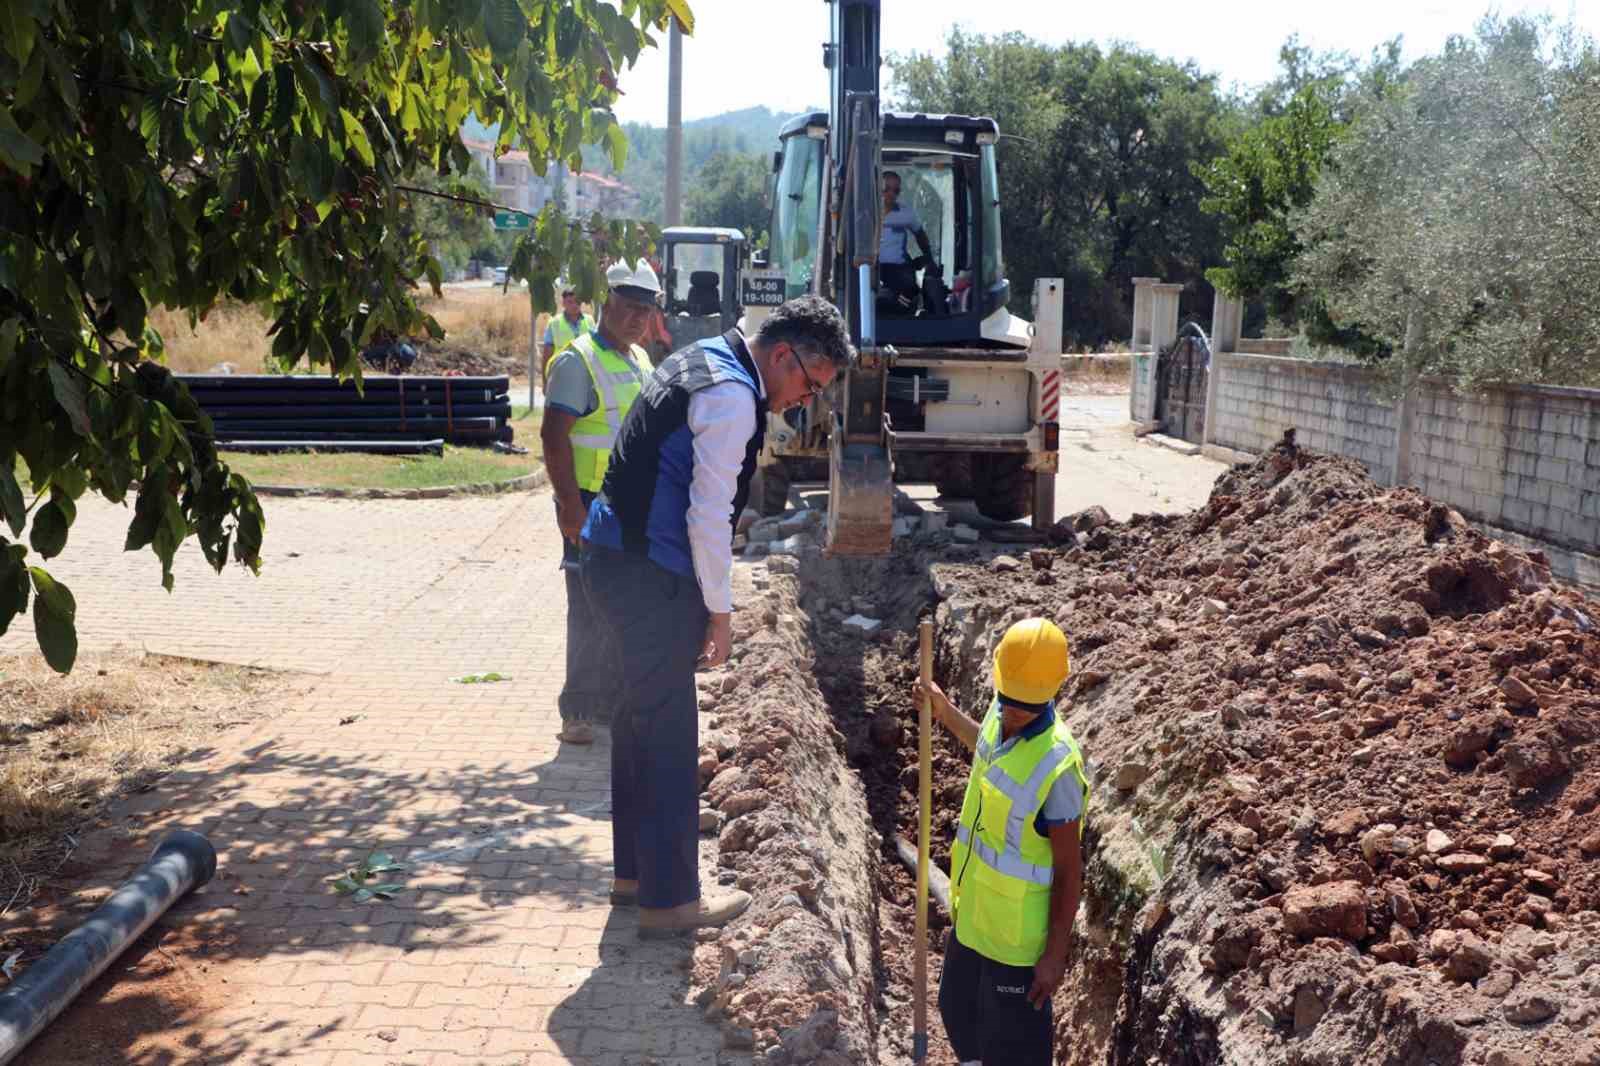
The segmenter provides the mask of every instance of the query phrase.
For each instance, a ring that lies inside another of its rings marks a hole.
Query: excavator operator
[[[931,262],[932,252],[928,236],[914,210],[901,204],[899,200],[902,184],[899,174],[887,169],[882,176],[883,218],[880,236],[879,269],[880,285],[893,293],[894,304],[884,309],[891,313],[910,314],[914,311],[918,290],[917,270]],[[914,236],[922,252],[922,258],[914,259],[909,255],[910,238]]]

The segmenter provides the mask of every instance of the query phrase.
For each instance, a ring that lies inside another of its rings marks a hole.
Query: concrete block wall
[[[1220,353],[1214,359],[1215,388],[1208,420],[1210,445],[1258,455],[1271,447],[1289,425],[1296,427],[1299,444],[1360,460],[1380,484],[1408,483],[1498,534],[1510,534],[1546,549],[1559,576],[1600,589],[1600,391],[1530,386],[1496,388],[1480,394],[1456,395],[1441,381],[1424,380],[1403,407],[1377,389],[1375,376],[1357,367],[1248,354]]]
[[[1261,454],[1276,444],[1287,427],[1296,427],[1298,444],[1317,450],[1350,456],[1363,462],[1379,483],[1393,484],[1398,425],[1394,408],[1383,403],[1369,374],[1349,366],[1234,353],[1218,353],[1213,360],[1213,373],[1218,375],[1213,398],[1214,409],[1208,412],[1209,442],[1232,450]]]

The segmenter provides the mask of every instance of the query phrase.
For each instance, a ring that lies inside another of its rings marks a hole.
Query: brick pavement
[[[610,875],[608,750],[558,746],[555,700],[563,670],[564,592],[549,496],[521,494],[433,501],[270,500],[262,576],[235,569],[213,576],[191,544],[178,556],[176,593],[163,593],[154,557],[120,551],[130,510],[86,499],[56,573],[78,596],[81,644],[89,649],[120,645],[316,674],[275,715],[220,737],[151,792],[118,806],[111,827],[89,835],[78,855],[112,884],[141,860],[160,831],[177,824],[206,831],[220,851],[220,876],[170,913],[165,925],[198,932],[207,945],[204,1008],[163,1011],[164,1031],[143,1033],[136,1047],[95,1061],[317,1066],[328,1064],[675,1066],[744,1062],[686,1002],[688,945],[638,942],[635,919],[604,902]],[[406,889],[395,902],[358,905],[330,894],[326,881],[380,845],[407,864]],[[48,1038],[19,1060],[27,1066],[86,1061],[53,1053]],[[460,685],[449,677],[492,670],[513,676],[509,683]],[[20,622],[0,643],[0,654],[29,647],[32,632]]]

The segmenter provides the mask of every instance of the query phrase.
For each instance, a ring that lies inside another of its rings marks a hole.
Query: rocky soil
[[[1551,582],[1543,560],[1479,536],[1459,516],[1409,490],[1379,489],[1356,464],[1285,447],[1223,477],[1201,512],[1115,524],[1092,512],[1062,523],[1053,548],[950,545],[948,531],[910,535],[879,564],[819,560],[802,535],[756,572],[768,586],[740,619],[760,635],[716,696],[729,724],[791,738],[781,760],[742,741],[727,752],[742,776],[726,779],[720,752],[709,797],[724,817],[724,863],[763,900],[796,898],[818,940],[801,952],[813,962],[765,985],[759,965],[749,978],[780,1011],[728,996],[740,925],[697,952],[697,978],[755,1033],[756,1050],[770,1061],[900,1062],[908,1055],[911,880],[893,858],[893,832],[915,837],[915,715],[905,694],[916,669],[914,622],[918,609],[935,611],[940,681],[969,712],[986,703],[991,646],[1012,620],[1041,612],[1059,620],[1075,656],[1064,710],[1091,763],[1087,891],[1076,964],[1057,1000],[1060,1063],[1600,1063],[1600,614],[1597,605]],[[946,861],[968,761],[943,734],[935,739],[935,859]],[[780,906],[749,921],[788,959]],[[832,935],[844,954],[826,977],[822,941]],[[816,905],[798,888],[820,876]]]

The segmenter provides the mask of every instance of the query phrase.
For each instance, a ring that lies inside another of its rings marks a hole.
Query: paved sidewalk
[[[162,592],[154,556],[124,554],[120,547],[131,511],[86,498],[55,574],[74,590],[84,648],[139,644],[156,651],[310,672],[309,689],[254,726],[224,735],[151,792],[116,808],[113,827],[92,833],[74,858],[95,868],[95,881],[112,885],[142,860],[163,829],[181,825],[206,831],[221,853],[219,878],[168,914],[178,960],[193,979],[181,1002],[128,1005],[103,991],[103,1011],[159,1020],[101,1039],[91,994],[17,1061],[28,1066],[92,1066],[99,1063],[326,1064],[681,1066],[744,1062],[686,1000],[689,944],[639,943],[634,916],[605,904],[610,874],[609,751],[558,745],[555,699],[563,672],[564,590],[547,494],[428,501],[269,500],[264,573],[211,574],[191,544],[180,553],[175,594]],[[392,903],[355,904],[329,893],[327,881],[379,846],[407,864],[406,890]],[[461,685],[448,678],[488,670],[513,676],[507,683]],[[0,652],[24,650],[34,638],[21,619]],[[152,983],[144,996],[178,996],[170,980]]]

